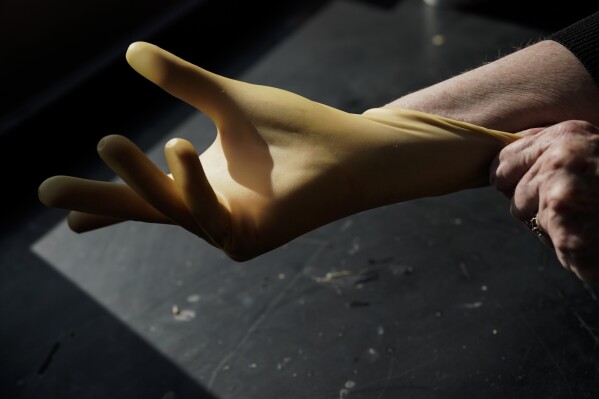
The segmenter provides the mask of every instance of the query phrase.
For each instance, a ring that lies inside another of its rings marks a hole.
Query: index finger
[[[538,133],[542,132],[546,128],[534,128],[521,132],[524,137],[504,147],[490,165],[490,182],[497,190],[501,192],[509,198],[513,195],[515,188],[517,184],[534,163],[538,157],[544,150],[545,146],[538,147],[537,137]]]

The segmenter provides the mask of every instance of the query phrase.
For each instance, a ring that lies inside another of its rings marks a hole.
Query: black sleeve
[[[581,62],[588,71],[599,87],[599,11],[589,16],[549,36],[547,39],[555,41],[561,44],[573,53]]]

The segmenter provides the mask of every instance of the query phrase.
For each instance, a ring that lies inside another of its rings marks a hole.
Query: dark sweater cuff
[[[576,56],[591,75],[597,85],[599,86],[599,11],[549,36],[548,39],[560,43]]]

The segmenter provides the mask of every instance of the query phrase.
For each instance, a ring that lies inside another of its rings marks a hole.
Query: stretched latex
[[[362,114],[351,114],[276,88],[251,84],[220,76],[193,65],[151,44],[140,42],[131,45],[127,52],[127,61],[136,71],[168,92],[208,115],[216,125],[215,141],[199,156],[191,143],[182,139],[171,139],[164,148],[171,175],[159,170],[128,138],[115,135],[106,137],[98,144],[98,153],[105,162],[126,184],[94,181],[64,176],[55,176],[43,182],[39,190],[40,201],[49,206],[70,209],[69,224],[74,231],[82,232],[127,220],[177,224],[222,250],[235,260],[246,260],[275,248],[313,229],[345,216],[376,207],[424,196],[436,196],[486,184],[488,177],[488,165],[505,144],[515,140],[517,136],[421,112],[382,108],[368,110]]]

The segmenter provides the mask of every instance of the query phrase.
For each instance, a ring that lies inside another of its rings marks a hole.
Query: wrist
[[[513,132],[520,131],[528,128],[549,125],[569,119],[583,119],[595,123],[599,122],[599,117],[596,111],[599,101],[599,89],[583,66],[573,54],[557,42],[545,40],[472,70],[422,90],[407,95],[384,106],[390,108],[404,108],[418,110],[459,120],[494,129]]]
[[[350,145],[347,158],[342,160],[344,179],[336,179],[342,186],[342,197],[347,198],[361,210],[422,197],[438,196],[487,184],[489,164],[505,144],[516,139],[514,135],[487,129],[467,123],[422,112],[403,109],[375,108],[356,116],[352,125],[360,128],[352,131],[365,133],[345,139],[343,146]]]

